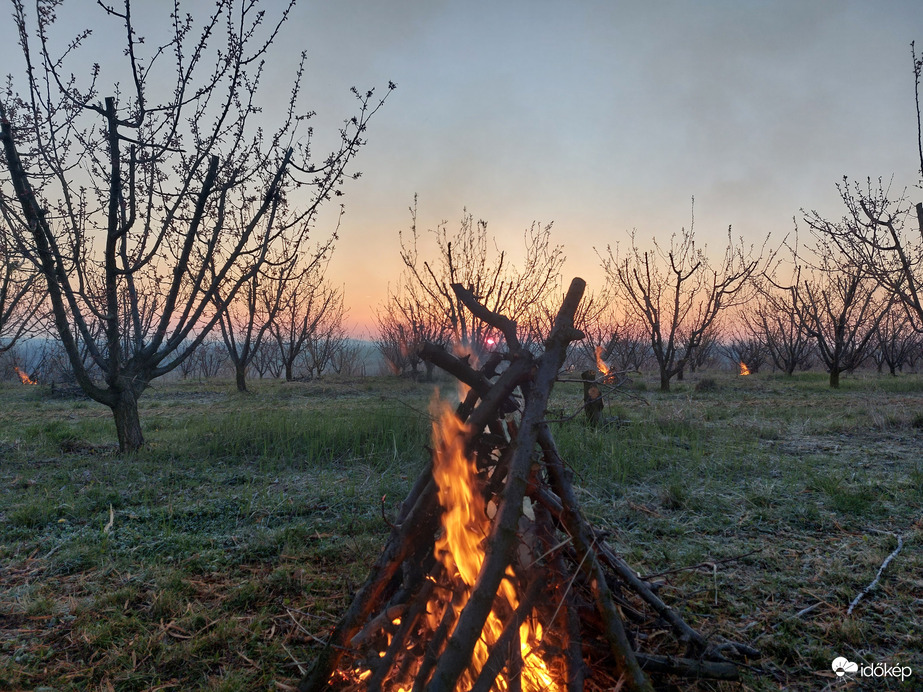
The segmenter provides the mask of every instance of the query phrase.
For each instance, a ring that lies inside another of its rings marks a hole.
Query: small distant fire
[[[751,374],[751,371],[743,361],[740,361],[739,366],[739,376],[747,376]]]
[[[603,360],[602,355],[604,350],[602,346],[597,346],[595,350],[597,368],[602,375],[608,375],[610,370]]]
[[[21,380],[22,384],[27,385],[37,385],[38,383],[27,374],[18,367],[14,366],[15,371]]]

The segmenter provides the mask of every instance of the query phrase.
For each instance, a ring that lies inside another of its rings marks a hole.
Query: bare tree
[[[748,282],[766,263],[762,252],[756,257],[752,247],[745,251],[740,240],[736,245],[728,229],[728,242],[722,260],[714,269],[705,252],[696,246],[693,226],[671,237],[669,248],[664,249],[654,241],[652,250],[640,250],[633,232],[629,251],[622,253],[608,246],[606,255],[601,256],[603,269],[629,315],[643,325],[651,344],[652,352],[660,370],[660,389],[665,392],[670,390],[670,380],[684,370],[721,312],[745,301],[749,297]]]
[[[192,356],[185,359],[177,366],[181,377],[185,381],[197,369],[198,365],[194,353]]]
[[[699,336],[691,335],[692,336],[681,335],[680,342],[684,353],[690,354],[685,362],[691,374],[713,364],[718,348],[719,340],[719,326],[714,323]],[[685,371],[681,370],[677,375],[677,379],[682,380]]]
[[[795,301],[797,292],[770,285],[764,288],[753,302],[753,309],[742,314],[742,319],[748,332],[762,343],[774,366],[790,377],[797,369],[810,367],[814,352],[814,342],[805,328],[802,318],[802,314],[797,308]]]
[[[433,365],[419,356],[418,350],[423,343],[428,342],[444,346],[448,344],[449,336],[449,328],[444,318],[434,313],[427,304],[419,300],[412,291],[403,292],[400,287],[395,291],[389,290],[388,300],[376,313],[376,328],[374,342],[389,371],[396,375],[411,374],[417,378],[421,363],[425,366],[427,379],[432,379]]]
[[[79,384],[90,397],[112,409],[121,450],[130,452],[143,444],[137,400],[152,380],[174,369],[191,354],[218,319],[214,300],[228,301],[258,272],[279,242],[301,242],[319,206],[340,189],[347,166],[362,144],[367,121],[378,108],[371,92],[355,92],[359,111],[341,127],[338,147],[318,166],[310,162],[308,128],[298,146],[290,147],[296,128],[310,118],[298,105],[304,57],[296,72],[288,104],[271,110],[278,116],[275,126],[260,114],[259,90],[270,48],[290,13],[290,1],[272,21],[255,0],[217,0],[198,23],[176,4],[164,13],[165,26],[144,28],[168,38],[147,43],[133,19],[131,0],[118,7],[97,3],[103,16],[92,24],[123,41],[119,58],[83,67],[74,65],[92,34],[87,29],[64,43],[54,40],[57,2],[38,0],[34,15],[28,15],[22,0],[12,0],[24,61],[20,95],[12,81],[2,98],[2,144],[9,181],[1,187],[9,209],[17,199],[23,217],[17,227],[29,230],[19,244],[30,249],[28,258],[44,274],[56,326]],[[98,84],[120,68],[130,87],[122,91],[114,74],[112,95],[101,98]],[[83,347],[103,376],[96,379],[79,356]],[[101,325],[102,339],[94,337],[94,325]]]
[[[265,340],[271,338],[271,328],[286,302],[291,299],[290,284],[296,284],[302,274],[310,270],[300,268],[298,247],[301,243],[285,243],[279,256],[264,262],[260,271],[252,272],[233,298],[229,300],[223,299],[220,286],[215,292],[215,301],[221,336],[228,350],[229,358],[234,367],[236,388],[241,392],[247,391],[246,384],[247,369],[259,352]],[[324,256],[316,255],[313,262],[319,262]]]
[[[248,367],[258,351],[268,330],[272,315],[260,309],[263,308],[261,274],[256,271],[241,287],[232,300],[225,301],[220,298],[220,287],[215,293],[217,306],[216,311],[219,317],[218,323],[222,340],[228,352],[228,357],[234,369],[236,389],[240,392],[247,392],[246,375]]]
[[[405,269],[402,285],[405,304],[413,303],[418,319],[444,325],[453,342],[461,348],[477,354],[493,346],[487,342],[500,340],[503,336],[494,328],[466,311],[451,286],[457,283],[470,290],[486,308],[497,314],[505,314],[517,322],[519,341],[528,341],[542,324],[546,303],[560,295],[560,270],[564,260],[563,247],[551,243],[551,226],[534,223],[524,233],[524,259],[518,268],[510,262],[505,251],[497,251],[494,240],[488,233],[486,221],[477,220],[465,209],[457,232],[450,234],[445,220],[432,232],[438,251],[432,261],[424,260],[419,253],[419,235],[417,229],[416,197],[411,212],[411,225],[409,237],[400,236],[401,256]]]
[[[361,342],[352,339],[348,339],[343,342],[341,347],[334,354],[329,365],[336,374],[346,376],[365,376],[367,372],[366,362],[364,356],[365,348]]]
[[[853,370],[861,365],[871,354],[879,324],[894,302],[894,296],[880,291],[878,283],[861,268],[851,264],[844,258],[835,256],[829,247],[822,246],[819,251],[820,261],[812,276],[800,278],[790,289],[793,305],[808,335],[814,339],[819,357],[828,370],[830,387],[839,388],[841,373]]]
[[[271,339],[264,339],[256,351],[251,363],[261,379],[267,374],[271,377],[276,379],[280,377],[282,372],[281,352],[275,338]]]
[[[325,308],[315,323],[315,327],[309,335],[301,359],[307,376],[313,379],[318,378],[331,369],[333,363],[340,351],[346,347],[348,336],[344,323],[347,315],[344,299],[344,289],[340,288],[326,287],[329,299],[325,301]]]
[[[229,357],[226,347],[223,343],[213,338],[209,338],[200,342],[199,346],[194,351],[192,357],[196,363],[200,379],[210,379],[216,377],[228,361]]]
[[[912,372],[916,372],[917,363],[920,358],[923,357],[923,339],[919,333],[915,333],[910,343],[906,353],[905,360],[906,365],[910,368]]]
[[[597,355],[611,369],[619,371],[640,371],[649,357],[650,341],[637,321],[626,317],[620,319],[610,317],[606,319],[600,319],[593,323],[579,326],[586,336],[573,346],[581,351],[587,361],[592,363]]]
[[[640,371],[650,362],[651,352],[651,342],[642,326],[636,321],[626,320],[617,326],[606,346],[606,352],[612,354],[607,357],[618,369],[629,371]]]
[[[341,328],[343,319],[343,291],[331,286],[326,277],[327,261],[333,245],[328,245],[322,252],[319,247],[304,266],[299,264],[292,278],[284,282],[279,298],[278,308],[269,324],[271,333],[276,342],[285,379],[290,382],[294,376],[296,363],[303,359],[306,349],[314,347],[319,330],[332,329],[334,324]],[[339,317],[332,317],[336,311]]]
[[[903,368],[904,364],[908,362],[911,354],[918,347],[919,336],[915,331],[909,316],[905,310],[891,309],[884,314],[877,327],[872,354],[879,373],[886,364],[890,375],[896,376],[898,370]]]

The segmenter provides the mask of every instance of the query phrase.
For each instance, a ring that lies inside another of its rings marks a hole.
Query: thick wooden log
[[[581,623],[574,600],[572,590],[568,589],[562,596],[562,601],[558,616],[559,625],[567,635],[566,659],[567,669],[567,692],[582,692],[586,673],[586,667],[582,657],[582,646]],[[566,575],[563,559],[560,554],[555,557],[555,566],[559,575]]]
[[[501,408],[513,392],[530,374],[534,366],[534,362],[530,354],[526,353],[521,357],[515,358],[510,365],[499,377],[488,392],[483,396],[466,421],[472,434],[477,434],[489,424],[496,419]]]
[[[500,506],[487,542],[485,559],[469,599],[459,618],[458,623],[435,670],[427,689],[436,692],[453,689],[459,677],[470,661],[474,647],[491,609],[498,588],[512,557],[517,538],[517,524],[522,512],[522,504],[528,484],[533,453],[544,418],[549,394],[565,357],[568,344],[581,333],[573,327],[574,315],[585,288],[583,279],[574,279],[557,316],[544,353],[539,359],[524,412]],[[515,361],[507,373],[515,367]]]
[[[584,393],[583,399],[586,418],[588,423],[595,427],[599,426],[602,420],[605,405],[599,385],[595,382],[597,374],[595,370],[586,370],[580,375],[583,381]]]
[[[418,356],[444,370],[477,392],[479,396],[484,396],[489,392],[492,386],[488,378],[471,366],[466,359],[459,358],[447,351],[444,347],[427,342],[423,342],[417,350]]]
[[[501,360],[496,354],[488,360],[483,371],[474,370],[466,358],[460,358],[450,353],[440,346],[426,342],[417,350],[422,359],[433,363],[450,374],[471,389],[465,399],[460,403],[456,411],[458,418],[464,422],[468,421],[474,435],[484,427],[494,422],[498,413],[505,415],[519,409],[519,404],[510,396],[519,384],[520,379],[528,373],[529,363],[523,362],[511,373],[507,372],[492,384],[488,378],[488,372],[492,377],[494,370]],[[482,404],[473,420],[469,420],[479,398]]]

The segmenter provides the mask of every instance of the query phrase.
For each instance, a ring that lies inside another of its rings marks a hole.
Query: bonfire
[[[460,284],[451,288],[471,312],[503,333],[508,352],[492,354],[478,370],[469,361],[432,344],[423,344],[420,355],[453,375],[469,389],[455,411],[437,401],[433,407],[433,446],[431,460],[404,501],[385,548],[298,688],[304,692],[328,690],[407,692],[580,690],[587,689],[653,690],[653,679],[698,678],[737,679],[737,666],[725,656],[756,656],[747,646],[707,640],[690,626],[642,580],[583,518],[570,478],[545,419],[547,401],[570,342],[583,336],[574,326],[574,316],[586,284],[576,278],[568,291],[540,357],[519,346],[515,322],[484,307]]]

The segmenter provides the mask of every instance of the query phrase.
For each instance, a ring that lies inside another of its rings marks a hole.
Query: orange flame
[[[483,543],[491,528],[484,497],[478,489],[476,465],[466,456],[465,445],[468,434],[467,426],[459,421],[451,409],[443,402],[439,408],[433,428],[433,436],[435,449],[433,475],[438,487],[438,498],[445,511],[443,518],[444,534],[436,543],[435,554],[463,593],[456,595],[456,607],[459,611],[466,603],[485,558]],[[535,651],[542,638],[541,626],[530,617],[520,627],[523,668],[521,674],[522,691],[555,690],[560,688],[548,672],[545,663]],[[473,652],[471,665],[460,678],[457,689],[470,689],[487,659],[491,647],[503,633],[503,621],[492,611]],[[499,595],[506,600],[511,611],[518,606],[513,570],[508,567],[507,574],[512,578],[501,581]],[[498,676],[494,689],[506,690],[510,687],[506,677]],[[431,613],[433,628],[439,623],[434,609],[428,609]]]
[[[468,427],[458,419],[447,402],[434,399],[430,409],[433,415],[433,477],[437,484],[439,501],[444,510],[442,521],[443,533],[435,542],[435,557],[443,566],[452,593],[446,598],[446,589],[438,589],[427,604],[425,619],[430,632],[435,631],[448,607],[460,613],[467,603],[486,556],[484,542],[490,532],[494,507],[485,501],[475,462],[468,458],[465,447],[471,433]],[[507,577],[501,583],[495,603],[477,642],[468,667],[459,678],[455,689],[459,692],[470,689],[478,677],[489,656],[491,649],[504,632],[503,618],[517,609],[516,576],[512,567],[507,567]],[[534,612],[519,628],[522,665],[519,678],[523,692],[564,692],[564,684],[553,677],[539,652],[543,631]],[[343,676],[353,684],[350,690],[357,689],[371,677],[372,671],[361,665]],[[497,676],[491,689],[506,692],[512,687],[505,671]],[[409,688],[396,681],[382,687],[388,692],[409,692]]]
[[[751,371],[743,361],[740,361],[739,366],[739,376],[747,376],[751,374]]]
[[[20,378],[23,385],[37,385],[38,383],[27,374],[18,367],[14,366],[14,370]]]
[[[595,350],[597,368],[602,375],[607,375],[610,369],[605,363],[602,358],[602,355],[604,350],[602,346],[597,346]]]

